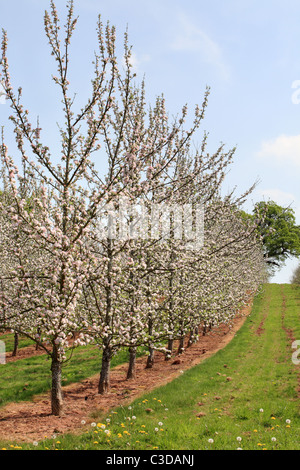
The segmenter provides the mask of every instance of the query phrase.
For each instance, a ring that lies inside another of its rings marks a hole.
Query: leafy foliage
[[[263,201],[256,204],[254,209],[253,220],[259,216],[260,220],[258,224],[258,231],[261,236],[264,249],[264,256],[267,263],[272,266],[279,267],[289,258],[294,256],[298,257],[300,254],[300,226],[296,225],[296,220],[294,210],[289,207],[285,208],[280,206],[273,201],[265,202]]]

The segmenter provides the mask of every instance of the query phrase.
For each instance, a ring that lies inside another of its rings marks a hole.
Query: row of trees
[[[300,254],[300,227],[296,222],[295,212],[290,206],[286,207],[282,207],[273,201],[262,201],[256,203],[252,214],[248,214],[244,213],[244,216],[252,220],[260,220],[257,226],[258,233],[261,237],[263,248],[264,259],[268,268],[268,273],[270,277],[275,273],[277,269],[282,267],[288,259],[295,258],[299,258]],[[291,279],[291,283],[300,284],[300,266],[294,272]]]
[[[1,148],[3,189],[0,202],[1,244],[1,297],[0,329],[9,328],[34,340],[51,358],[52,384],[52,413],[59,416],[63,410],[61,379],[62,366],[67,357],[70,339],[76,337],[74,345],[97,344],[103,353],[98,392],[105,393],[109,388],[110,361],[119,348],[129,348],[130,356],[127,378],[134,377],[137,346],[148,347],[147,367],[153,367],[155,350],[164,350],[167,360],[172,356],[175,339],[179,341],[179,353],[183,350],[185,336],[189,334],[190,342],[197,340],[200,325],[205,328],[231,321],[239,309],[254,295],[264,278],[265,270],[261,239],[258,233],[259,218],[253,220],[244,216],[241,208],[251,189],[238,199],[233,193],[221,198],[221,186],[236,149],[225,151],[223,144],[212,154],[207,153],[207,134],[203,136],[200,147],[195,147],[193,140],[204,118],[209,92],[207,88],[201,107],[196,106],[190,127],[184,125],[189,114],[186,105],[174,120],[169,117],[163,95],[157,98],[154,106],[146,106],[144,83],[137,86],[131,64],[131,51],[125,34],[123,68],[118,66],[115,31],[108,23],[104,29],[99,16],[97,25],[98,51],[95,56],[91,95],[85,106],[76,113],[74,101],[69,92],[69,48],[77,20],[74,16],[73,1],[67,2],[67,18],[62,39],[60,22],[55,5],[52,0],[50,13],[45,12],[45,30],[57,68],[57,76],[52,78],[62,94],[64,124],[59,128],[61,146],[59,158],[53,157],[49,147],[42,142],[40,124],[34,125],[22,103],[22,88],[15,92],[9,74],[6,31],[2,39],[2,77],[4,89],[12,110],[11,119],[21,160],[20,170],[9,153],[2,134]],[[115,213],[120,214],[123,200],[128,202],[129,211],[100,231],[103,214],[110,223]],[[124,223],[130,229],[126,236],[120,236]],[[198,218],[200,208],[204,209],[204,218]]]

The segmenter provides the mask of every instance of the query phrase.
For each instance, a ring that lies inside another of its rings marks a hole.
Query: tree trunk
[[[154,349],[151,347],[149,347],[149,354],[147,359],[146,368],[147,369],[152,368],[154,364]]]
[[[179,342],[178,352],[177,353],[178,355],[183,353],[184,351],[184,335],[181,335]]]
[[[98,393],[100,394],[104,394],[108,392],[110,388],[110,366],[111,362],[112,354],[111,348],[108,346],[103,349],[102,362],[102,363],[99,382],[98,387]]]
[[[169,321],[168,319],[169,327],[169,331],[174,332],[174,326],[173,311],[174,313],[173,290],[174,273],[175,272],[171,271],[171,275],[169,279],[169,294],[170,298],[168,304],[168,313]],[[170,360],[173,352],[174,341],[173,337],[169,337],[168,341],[168,345],[167,349],[171,352],[166,353],[165,358],[165,360]],[[174,253],[172,250],[171,255],[171,262],[173,262],[174,258]]]
[[[112,328],[112,298],[113,280],[112,273],[114,253],[113,248],[113,244],[112,239],[108,238],[107,241],[107,256],[108,260],[107,271],[106,301],[106,309],[105,326],[111,328]],[[103,347],[102,362],[101,366],[100,377],[98,385],[98,393],[103,395],[109,391],[110,387],[110,369],[112,354],[112,350],[110,346],[110,341],[111,337],[109,335],[104,342]]]
[[[135,379],[136,375],[136,349],[135,347],[131,347],[130,349],[129,347],[129,355],[130,353],[129,360],[129,364],[127,374],[127,380],[131,379]]]
[[[173,348],[174,340],[173,338],[169,338],[167,348],[169,352],[165,354],[165,359],[166,361],[171,359],[172,354],[173,352]]]
[[[188,347],[189,347],[197,341],[198,332],[198,328],[196,327],[194,328],[190,331],[190,335],[188,343]]]
[[[56,416],[62,416],[63,412],[63,399],[61,383],[61,373],[62,365],[60,361],[57,356],[57,350],[53,350],[51,370],[52,374],[51,402],[52,414]]]
[[[41,330],[39,326],[37,329],[37,339],[36,346],[35,350],[36,348],[36,352],[39,348],[38,340],[39,342],[41,338]]]
[[[14,334],[14,348],[12,354],[13,357],[16,357],[19,343],[19,335],[16,331]]]

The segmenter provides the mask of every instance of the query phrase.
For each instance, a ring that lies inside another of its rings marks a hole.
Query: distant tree
[[[295,270],[292,277],[291,282],[292,284],[296,284],[300,285],[300,264]]]
[[[289,257],[300,257],[300,226],[296,225],[296,220],[294,210],[289,207],[285,208],[280,206],[273,201],[263,201],[256,204],[252,216],[255,220],[259,215],[260,221],[258,224],[258,231],[262,239],[264,250],[264,257],[267,264],[271,267],[281,267]]]

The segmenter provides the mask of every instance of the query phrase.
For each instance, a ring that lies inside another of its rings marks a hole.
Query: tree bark
[[[16,331],[14,334],[14,348],[12,354],[13,357],[16,357],[18,349],[19,341],[19,335]]]
[[[198,329],[197,327],[193,327],[195,328],[191,329],[188,343],[188,347],[189,347],[196,342],[196,341],[198,334]]]
[[[127,374],[127,380],[136,378],[136,349],[135,347],[131,347],[130,349],[129,347],[129,355],[130,353],[129,360],[129,364]]]
[[[184,335],[181,335],[179,342],[178,352],[177,353],[178,355],[183,353],[184,349]]]
[[[37,329],[37,335],[38,335],[37,339],[40,340],[41,334],[41,330],[39,326]],[[36,344],[36,352],[39,348],[39,345],[37,341]]]
[[[146,364],[146,369],[152,368],[154,364],[154,349],[151,347],[149,347],[149,353]]]
[[[165,354],[165,359],[166,361],[170,360],[173,352],[174,339],[173,338],[169,338],[167,347],[168,351],[169,352]]]
[[[58,358],[57,351],[53,350],[51,370],[52,374],[51,402],[52,414],[56,416],[63,416],[63,399],[61,383],[61,374],[62,364]]]
[[[112,298],[113,280],[112,273],[114,253],[113,248],[113,244],[112,239],[108,238],[107,241],[107,256],[108,260],[107,271],[106,301],[106,307],[105,326],[112,328]],[[101,366],[100,377],[98,385],[98,394],[105,394],[109,391],[110,387],[110,369],[112,354],[112,349],[110,346],[110,341],[111,337],[108,336],[103,345],[102,363]]]
[[[98,387],[98,393],[104,395],[102,394],[106,394],[109,391],[110,387],[110,366],[111,362],[112,354],[111,348],[108,346],[103,349],[102,361],[102,365],[101,369],[99,382]]]

